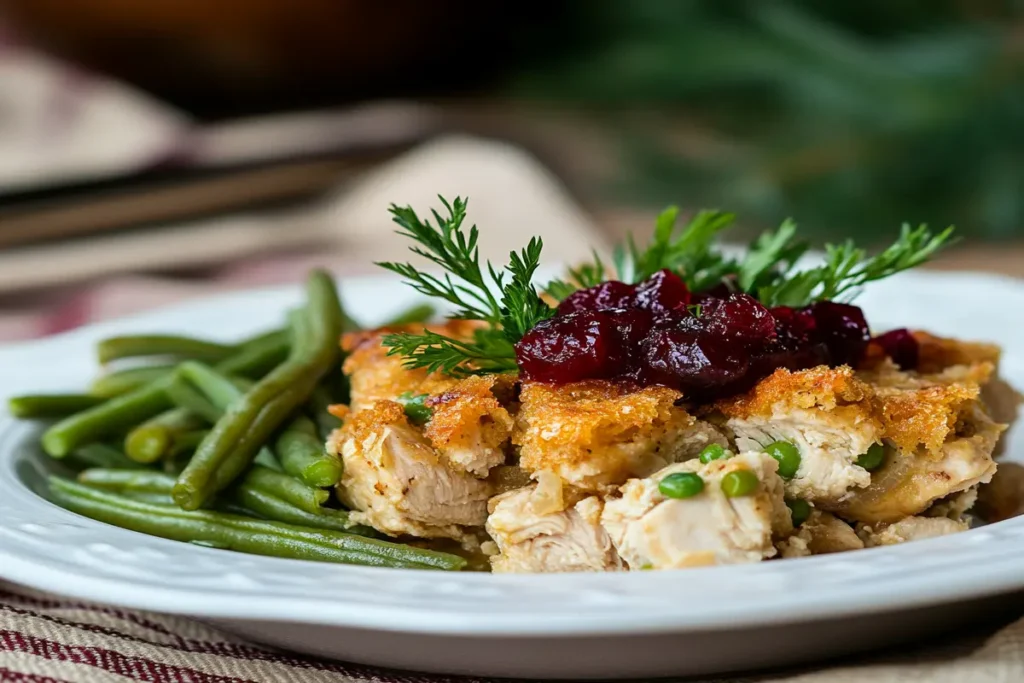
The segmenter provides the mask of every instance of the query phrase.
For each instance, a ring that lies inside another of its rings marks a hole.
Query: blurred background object
[[[792,215],[814,240],[853,238],[869,244],[888,240],[902,221],[957,225],[965,242],[937,265],[1024,273],[1024,4],[1009,0],[835,0],[826,4],[807,0],[576,0],[526,1],[414,0],[75,0],[73,12],[65,0],[0,0],[0,308],[60,300],[62,283],[102,280],[123,272],[202,283],[228,273],[261,273],[265,282],[284,277],[296,263],[325,258],[349,270],[392,248],[385,207],[392,199],[425,209],[435,192],[470,194],[489,250],[499,254],[522,231],[545,234],[551,258],[575,259],[578,246],[606,244],[628,232],[649,233],[656,210],[671,202],[690,210],[715,205],[741,214],[740,239]]]

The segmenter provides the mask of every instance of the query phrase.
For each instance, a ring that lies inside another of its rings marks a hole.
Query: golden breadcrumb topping
[[[573,384],[554,386],[538,383],[524,383],[520,397],[521,404],[513,433],[513,444],[520,446],[520,466],[531,472],[550,470],[572,485],[588,490],[597,490],[604,486],[621,483],[631,476],[644,476],[687,454],[690,458],[711,442],[725,444],[724,438],[711,426],[699,421],[676,403],[682,396],[678,391],[661,386],[638,388],[607,381],[596,380]]]
[[[819,409],[830,411],[844,407],[853,407],[864,412],[870,412],[872,388],[856,377],[849,365],[832,368],[824,365],[796,372],[781,368],[763,380],[747,393],[716,402],[712,408],[731,418],[747,418],[755,416],[771,416],[781,403],[788,408]]]
[[[913,331],[913,335],[919,346],[919,360],[917,370],[923,374],[939,372],[953,365],[970,365],[982,363],[989,363],[998,368],[1001,352],[997,344],[974,342],[936,336],[924,331]]]

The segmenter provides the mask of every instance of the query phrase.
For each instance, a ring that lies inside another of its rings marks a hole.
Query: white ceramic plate
[[[563,678],[702,674],[804,661],[893,643],[946,627],[989,605],[977,600],[1024,587],[1024,517],[949,537],[839,555],[739,566],[625,574],[496,576],[361,568],[252,556],[177,543],[105,525],[61,509],[38,495],[44,474],[55,466],[36,447],[38,429],[0,414],[0,577],[78,598],[199,617],[269,644],[357,662],[435,672]],[[181,332],[231,340],[278,323],[286,308],[298,301],[298,288],[249,291],[186,304],[0,350],[0,395],[80,390],[94,374],[93,345],[101,337],[130,332]],[[936,333],[999,342],[1007,350],[1003,373],[1018,386],[1024,386],[1024,339],[1018,317],[1024,309],[1024,284],[990,276],[915,273],[899,276],[868,290],[860,301],[876,329],[903,326],[923,327]],[[412,303],[409,291],[391,279],[362,279],[342,283],[345,302],[357,318],[376,322]],[[1024,433],[1013,434],[1009,456],[1024,457]]]

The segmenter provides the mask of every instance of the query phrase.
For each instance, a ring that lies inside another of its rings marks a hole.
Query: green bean
[[[283,472],[283,468],[279,461],[270,449],[266,447],[262,447],[252,461],[253,465],[258,465],[277,472]]]
[[[70,454],[69,459],[73,464],[88,468],[103,468],[140,469],[141,465],[127,458],[118,448],[101,442],[96,442],[79,447]]]
[[[55,502],[69,510],[106,523],[143,533],[179,541],[207,544],[236,551],[280,557],[318,561],[390,567],[457,570],[465,566],[465,559],[456,556],[325,529],[315,529],[278,522],[257,520],[235,515],[204,510],[190,511],[137,501],[98,490],[56,477],[50,477],[50,495]]]
[[[207,365],[194,361],[190,361],[181,364],[177,371],[179,377],[195,385],[208,401],[212,404],[222,413],[243,396],[243,392],[232,380],[216,371]]]
[[[210,424],[214,424],[223,415],[223,410],[214,405],[210,400],[181,377],[175,373],[168,386],[167,393],[171,400],[179,409],[183,409],[200,416]]]
[[[107,373],[94,380],[90,386],[89,394],[104,398],[111,398],[129,392],[167,375],[174,369],[175,365],[165,365],[161,364],[127,368]]]
[[[286,361],[269,373],[238,401],[233,404],[198,448],[175,486],[174,498],[184,510],[193,510],[198,508],[216,492],[225,488],[249,466],[259,449],[295,409],[307,401],[317,383],[338,361],[339,354],[338,339],[342,326],[340,305],[334,283],[326,273],[315,271],[307,281],[307,306],[297,318],[291,353]]]
[[[267,520],[282,522],[315,528],[330,529],[370,537],[378,536],[377,532],[370,527],[349,524],[347,511],[325,508],[320,514],[311,514],[259,489],[243,485],[230,489],[229,498],[238,507]]]
[[[26,395],[11,397],[8,401],[9,412],[15,417],[22,419],[38,419],[64,417],[96,406],[102,403],[105,399],[96,396],[76,394],[60,394],[40,395]]]
[[[203,429],[179,434],[175,440],[169,454],[170,458],[173,459],[187,453],[192,453],[207,434],[209,430]]]
[[[196,431],[206,426],[208,421],[188,408],[176,408],[165,412],[141,424],[128,433],[125,439],[124,447],[126,455],[133,460],[142,463],[152,463],[169,456],[173,452],[176,442],[182,435]]]
[[[327,453],[312,421],[304,416],[298,416],[283,429],[276,440],[275,448],[284,471],[306,484],[315,487],[333,487],[341,478],[343,471],[342,462],[337,456]]]
[[[308,486],[292,476],[256,464],[246,472],[241,479],[241,483],[274,496],[311,514],[319,514],[322,506],[330,496],[327,490]]]
[[[139,502],[157,506],[168,507],[175,509],[176,507],[172,497],[168,494],[164,493],[154,493],[144,492],[127,491],[116,494],[117,496]]]
[[[42,437],[43,448],[49,455],[59,458],[64,457],[75,448],[131,427],[171,407],[171,402],[166,393],[173,377],[167,376],[109,400],[95,407],[68,417],[49,428]],[[229,375],[259,376],[282,361],[287,354],[290,343],[287,334],[283,331],[263,335],[241,345],[238,353],[216,365],[216,370]]]
[[[185,381],[190,380],[201,389],[194,400],[197,406],[200,399],[207,403],[212,414],[216,418],[210,421],[214,423],[221,418],[228,407],[243,396],[243,392],[251,388],[251,382],[243,378],[229,378],[201,363],[192,362],[182,364],[178,371],[178,380]],[[281,464],[268,448],[262,447],[253,462],[277,472],[283,471]],[[177,387],[179,383],[177,379],[172,389]]]
[[[166,474],[151,470],[98,468],[90,468],[79,473],[77,479],[79,483],[96,488],[122,493],[126,492],[170,494],[175,478]]]
[[[315,421],[316,432],[322,440],[326,440],[333,431],[341,426],[341,420],[329,412],[329,406],[342,403],[348,403],[348,395],[347,386],[336,391],[337,396],[332,395],[331,389],[325,380],[314,389],[307,406]],[[347,384],[346,378],[339,373],[340,381]]]
[[[108,400],[99,405],[68,417],[52,426],[43,434],[41,442],[44,449],[51,456],[61,458],[80,446],[129,428],[170,407],[170,403],[165,390],[171,378],[162,378],[136,390]]]
[[[200,359],[214,361],[223,360],[237,351],[237,347],[213,342],[175,335],[133,335],[108,338],[100,341],[96,348],[100,364],[106,364],[118,359],[143,356],[171,356],[189,359]]]
[[[432,305],[425,303],[421,303],[410,307],[385,323],[382,327],[393,327],[415,323],[420,323],[428,321],[435,316],[436,310]]]
[[[288,355],[291,342],[290,336],[287,330],[280,330],[258,337],[242,344],[237,353],[214,366],[221,373],[232,376],[238,375],[255,379],[261,377],[286,360]]]

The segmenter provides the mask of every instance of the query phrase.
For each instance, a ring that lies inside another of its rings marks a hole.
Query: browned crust
[[[371,406],[364,410],[352,414],[340,432],[334,432],[340,437],[350,437],[360,442],[367,438],[378,435],[382,428],[395,425],[408,426],[408,421],[403,406],[393,401],[383,400],[374,402]]]
[[[904,452],[912,452],[920,445],[931,451],[938,451],[946,440],[956,432],[961,415],[968,411],[978,398],[979,388],[977,384],[963,383],[930,386],[917,389],[880,389],[875,399],[875,411],[883,426],[883,437]]]
[[[496,391],[514,382],[512,377],[505,375],[493,375],[467,378],[455,383],[450,387],[428,399],[427,404],[432,410],[432,415],[424,430],[424,434],[437,449],[458,443],[469,436],[469,432],[478,432],[483,426],[491,446],[498,447],[510,437],[513,421],[511,415],[496,397]]]
[[[849,366],[833,368],[824,365],[806,370],[792,372],[782,367],[763,380],[747,393],[716,402],[713,408],[730,418],[770,417],[779,404],[792,408],[832,410],[840,406],[857,405],[870,412],[872,391],[870,386],[856,377]]]
[[[863,417],[879,421],[882,427],[882,437],[904,452],[912,453],[922,446],[930,451],[938,451],[947,440],[956,434],[964,417],[978,401],[980,390],[978,380],[986,381],[993,366],[984,363],[971,366],[952,366],[942,373],[928,376],[900,371],[890,364],[858,376],[847,366],[832,368],[824,366],[798,371],[779,369],[745,394],[716,402],[712,407],[728,418],[748,419],[752,417],[770,418],[774,413],[797,409],[815,409],[827,412],[850,412],[854,410]]]
[[[459,381],[438,373],[429,373],[424,369],[410,369],[404,366],[404,359],[399,356],[389,356],[381,342],[385,334],[402,331],[419,332],[425,329],[457,338],[468,338],[480,322],[455,320],[439,325],[426,326],[418,324],[349,333],[343,336],[342,347],[350,352],[343,364],[343,372],[350,376],[352,399],[357,411],[377,400],[388,400],[406,392],[435,394],[444,391]]]
[[[998,367],[1001,351],[997,344],[974,342],[936,336],[924,331],[913,331],[913,335],[919,346],[919,360],[917,370],[922,373],[936,373],[954,365],[972,365],[982,363],[989,363],[994,367]]]
[[[675,403],[683,396],[680,392],[661,386],[638,388],[618,383],[596,380],[559,386],[553,386],[540,383],[524,383],[521,395],[522,404],[516,419],[512,442],[521,446],[521,466],[530,471],[570,469],[582,466],[594,470],[610,481],[618,481],[626,476],[614,470],[628,465],[613,450],[617,445],[637,439],[649,438],[657,442],[668,429],[684,429],[694,423],[695,419]]]

